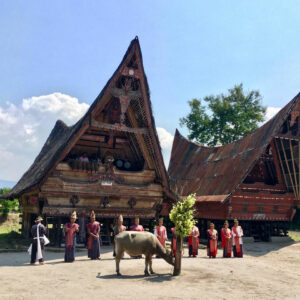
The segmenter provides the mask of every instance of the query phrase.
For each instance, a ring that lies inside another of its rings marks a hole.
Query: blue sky
[[[280,108],[300,91],[300,1],[229,1],[177,1],[173,0],[147,1],[53,1],[0,1],[0,117],[5,115],[9,119],[13,104],[18,110],[25,99],[58,93],[77,98],[79,103],[91,104],[120,62],[131,40],[138,34],[143,54],[144,64],[150,87],[152,103],[157,126],[173,135],[180,118],[188,113],[187,101],[194,97],[199,97],[224,92],[235,84],[242,82],[246,89],[259,89],[263,97],[263,105]],[[31,163],[52,127],[55,119],[55,114],[36,147],[27,158],[27,162],[13,177],[10,173],[7,179],[0,169],[0,179],[16,180]],[[186,134],[186,130],[180,129]]]

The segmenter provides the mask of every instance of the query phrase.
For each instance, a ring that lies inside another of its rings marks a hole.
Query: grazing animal
[[[144,272],[146,276],[149,276],[149,273],[154,274],[152,267],[152,256],[155,254],[164,259],[168,263],[174,266],[174,258],[171,253],[164,248],[162,246],[155,235],[151,233],[147,232],[133,232],[125,231],[120,233],[115,237],[116,255],[116,269],[117,275],[121,275],[119,268],[120,260],[125,252],[132,256],[145,255],[145,268]],[[149,271],[147,270],[149,266]]]

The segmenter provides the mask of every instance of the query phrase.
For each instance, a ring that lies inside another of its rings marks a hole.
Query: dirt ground
[[[182,275],[178,277],[172,277],[172,267],[161,259],[153,258],[153,268],[156,274],[149,277],[144,277],[144,259],[131,259],[127,256],[121,262],[120,269],[123,276],[118,278],[115,274],[115,263],[112,257],[112,249],[107,247],[102,248],[101,261],[91,261],[87,258],[86,252],[78,251],[76,262],[67,264],[62,262],[63,253],[46,252],[46,263],[43,267],[38,265],[32,266],[28,264],[29,257],[27,253],[0,253],[0,299],[99,299],[218,299],[300,299],[300,243],[284,242],[274,242],[270,243],[250,243],[245,245],[245,258],[222,259],[220,249],[216,260],[208,259],[205,255],[205,250],[199,250],[199,258],[188,258],[186,249],[182,264]]]

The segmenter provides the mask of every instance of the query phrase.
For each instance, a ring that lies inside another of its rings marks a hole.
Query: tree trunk
[[[182,250],[182,238],[178,236],[177,235],[176,241],[176,245],[175,262],[173,276],[177,276],[180,275],[181,269]]]

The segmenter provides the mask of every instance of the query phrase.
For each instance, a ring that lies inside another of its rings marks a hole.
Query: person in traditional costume
[[[207,230],[207,239],[208,237],[207,246],[207,254],[209,257],[210,258],[215,258],[217,254],[217,249],[218,235],[217,230],[214,229],[214,223],[210,223],[210,229]]]
[[[144,231],[144,230],[143,226],[139,224],[139,219],[137,216],[134,221],[136,223],[130,227],[130,231]]]
[[[163,226],[163,218],[161,218],[160,217],[158,226],[156,226],[154,230],[154,234],[158,239],[162,246],[165,248],[165,243],[168,239],[167,236],[167,231],[165,226]]]
[[[223,249],[223,257],[225,258],[229,258],[231,257],[232,247],[232,234],[230,229],[229,228],[229,224],[227,220],[224,222],[224,226],[221,231],[221,235],[222,243],[221,245]]]
[[[134,221],[136,223],[130,227],[130,231],[138,231],[143,232],[144,230],[143,226],[139,224],[139,219],[137,216]],[[142,255],[138,255],[140,256],[132,256],[130,257],[137,258],[142,258]]]
[[[71,214],[70,218],[70,222],[65,224],[65,256],[64,261],[67,262],[73,262],[75,259],[76,238],[76,233],[79,232],[79,225],[75,223],[75,222],[77,218],[76,211],[75,211]]]
[[[46,233],[46,229],[44,225],[42,224],[41,223],[43,219],[41,216],[38,216],[35,221],[35,225],[33,225],[31,229],[31,233],[33,238],[33,241],[31,247],[31,260],[30,262],[32,265],[35,264],[37,258],[39,260],[39,264],[43,265],[44,263],[44,245],[45,247],[44,237]]]
[[[234,257],[243,257],[243,240],[242,242],[243,231],[241,226],[239,226],[239,221],[236,219],[234,219],[234,225],[232,228],[232,239],[233,251]]]
[[[117,224],[113,227],[113,231],[114,237],[120,233],[126,230],[126,228],[123,224],[123,217],[121,214],[118,219],[118,220]],[[113,254],[114,258],[116,256],[115,249],[115,242],[114,245],[114,249]]]
[[[171,227],[172,236],[171,245],[173,253],[174,257],[176,253],[176,237],[177,239],[176,234],[176,230],[174,226],[172,229]]]
[[[189,233],[188,241],[189,253],[189,257],[194,256],[192,257],[196,257],[198,254],[199,237],[200,235],[198,227],[194,226],[190,234]]]
[[[99,241],[100,233],[100,223],[95,220],[96,216],[94,211],[91,211],[90,216],[90,222],[87,226],[88,240],[87,244],[88,252],[88,257],[93,260],[97,259],[100,260],[100,239]]]

